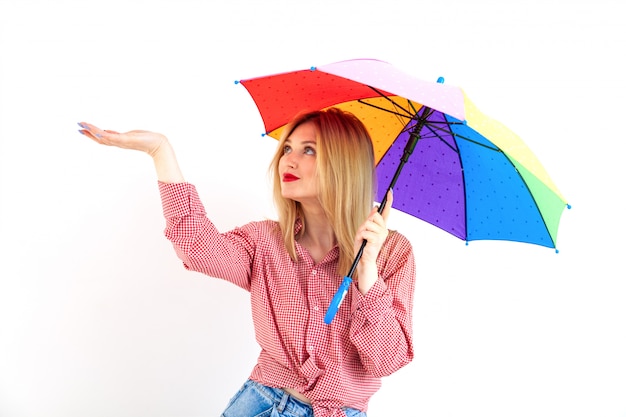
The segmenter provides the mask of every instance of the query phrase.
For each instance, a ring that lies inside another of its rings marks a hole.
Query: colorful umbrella
[[[266,134],[277,139],[285,125],[300,111],[336,107],[349,111],[361,119],[370,132],[375,150],[378,184],[388,184],[394,191],[394,208],[426,221],[467,242],[474,240],[504,240],[531,243],[555,249],[559,220],[567,203],[536,157],[517,135],[498,122],[481,113],[460,88],[443,84],[443,79],[433,82],[423,81],[405,73],[381,60],[359,59],[339,62],[323,66],[238,81],[246,88],[257,106],[265,126]],[[333,304],[339,307],[362,251],[358,255]],[[386,188],[378,191],[381,212],[385,204]],[[334,314],[332,305],[325,321],[330,322]]]

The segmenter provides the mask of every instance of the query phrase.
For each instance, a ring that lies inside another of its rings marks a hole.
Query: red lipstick
[[[299,178],[299,177],[289,173],[285,173],[284,175],[283,173],[283,182],[292,182],[300,179]]]

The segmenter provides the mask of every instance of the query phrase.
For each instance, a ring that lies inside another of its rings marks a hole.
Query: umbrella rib
[[[397,105],[394,101],[385,96],[383,96],[387,99],[395,106],[403,110],[407,114],[403,114],[399,112],[388,109],[366,102],[361,99],[359,99],[356,101],[362,104],[385,112],[393,114],[400,117],[411,119],[413,116],[405,109],[401,106]]]
[[[491,150],[497,152],[501,153],[503,152],[501,149],[493,147],[466,137],[465,136],[454,133],[453,134],[454,136],[463,140],[470,142],[474,144]]]
[[[444,139],[442,135],[439,134],[439,132],[444,131],[443,128],[439,127],[436,130],[432,124],[428,123],[424,125],[429,131],[443,143],[455,152],[459,154],[459,150],[453,146],[448,141]],[[456,136],[453,132],[449,131],[445,131],[446,133],[449,132],[453,135],[451,136]]]
[[[457,138],[461,139],[497,152],[502,152],[501,149],[490,146],[454,132],[449,131],[451,135]],[[437,131],[443,131],[443,127],[436,127],[434,122],[430,122],[425,125],[429,131],[443,142],[452,149],[458,152],[454,147],[441,137]],[[448,126],[456,124],[463,124],[456,122],[442,122],[439,124],[444,124]]]
[[[388,101],[395,107],[403,110],[406,116],[399,113],[397,113],[372,105],[372,106],[398,115],[399,116],[412,118],[417,112],[415,111],[412,113],[407,109],[402,106],[398,103],[393,100],[386,94],[379,90],[374,87],[368,85],[368,87],[380,96]],[[411,107],[415,110],[410,100],[408,100]],[[364,104],[371,105],[367,103],[358,100]]]

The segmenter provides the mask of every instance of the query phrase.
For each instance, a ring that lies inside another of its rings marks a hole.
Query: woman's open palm
[[[111,130],[104,130],[86,122],[82,122],[78,125],[82,128],[78,131],[101,145],[114,146],[125,149],[131,149],[145,152],[152,156],[156,153],[163,144],[167,142],[167,138],[162,134],[149,131],[139,130],[135,130],[123,133],[116,132]]]

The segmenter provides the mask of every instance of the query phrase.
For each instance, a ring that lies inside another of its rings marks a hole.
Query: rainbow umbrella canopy
[[[336,107],[354,113],[369,130],[374,146],[379,187],[386,185],[394,190],[394,208],[423,220],[467,242],[474,240],[503,240],[530,243],[556,249],[557,233],[562,212],[568,205],[540,162],[518,136],[503,125],[481,113],[460,88],[444,84],[442,78],[436,82],[424,81],[407,74],[383,61],[370,59],[356,59],[316,67],[237,81],[246,88],[259,110],[267,135],[278,139],[284,127],[298,112]],[[379,188],[377,196],[382,208],[385,202],[386,188]]]

